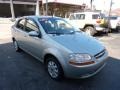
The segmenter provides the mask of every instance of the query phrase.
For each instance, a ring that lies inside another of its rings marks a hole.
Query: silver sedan
[[[16,51],[20,51],[21,49],[33,56],[42,62],[45,66],[47,71],[51,78],[55,80],[59,80],[64,76],[72,78],[86,78],[94,75],[98,72],[105,66],[106,60],[106,59],[108,56],[107,50],[105,48],[99,41],[94,38],[90,36],[88,36],[83,32],[78,29],[74,28],[73,26],[63,19],[58,17],[46,16],[27,16],[19,19],[16,22],[12,27],[12,38],[14,46]]]

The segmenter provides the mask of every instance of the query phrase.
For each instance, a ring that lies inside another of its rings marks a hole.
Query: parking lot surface
[[[12,44],[11,37],[10,28],[11,24],[0,24],[1,29],[0,30],[0,90],[119,90],[120,88],[120,45],[120,33],[110,33],[108,36],[104,35],[95,37],[99,40],[104,44],[107,49],[109,53],[109,57],[107,61],[107,63],[103,70],[101,71],[96,75],[90,78],[84,79],[74,79],[64,78],[62,81],[58,82],[51,79],[48,75],[44,68],[44,65],[40,62],[31,56],[24,52],[23,51],[19,53],[15,52],[15,51]]]

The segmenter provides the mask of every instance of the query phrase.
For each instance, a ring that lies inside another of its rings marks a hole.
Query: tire
[[[91,35],[89,36],[93,36],[95,34],[95,30],[92,26],[89,26],[85,27],[85,30],[86,34]]]
[[[120,29],[118,31],[120,34]]]
[[[13,40],[13,44],[16,52],[20,52],[21,50],[19,47],[19,46],[16,40]]]
[[[60,64],[56,58],[54,57],[48,57],[46,60],[46,68],[48,73],[51,78],[58,81],[62,79],[63,77],[63,70]]]
[[[120,34],[120,27],[118,27],[116,28],[117,32],[119,32]]]

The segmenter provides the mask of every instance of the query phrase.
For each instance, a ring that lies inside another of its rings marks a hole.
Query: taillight
[[[120,26],[120,21],[118,21],[117,26]]]
[[[100,18],[99,20],[96,21],[99,25],[101,22]]]

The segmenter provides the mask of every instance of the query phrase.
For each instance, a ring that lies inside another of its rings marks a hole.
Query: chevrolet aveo
[[[83,32],[76,29],[66,21],[63,19],[58,17],[46,16],[28,16],[18,19],[16,22],[12,27],[12,38],[15,49],[17,51],[21,50],[21,49],[33,56],[42,62],[45,66],[48,73],[52,79],[59,80],[64,76],[72,78],[86,78],[94,75],[102,69],[105,65],[108,54],[105,48],[99,41],[94,38],[90,36],[88,36]]]

